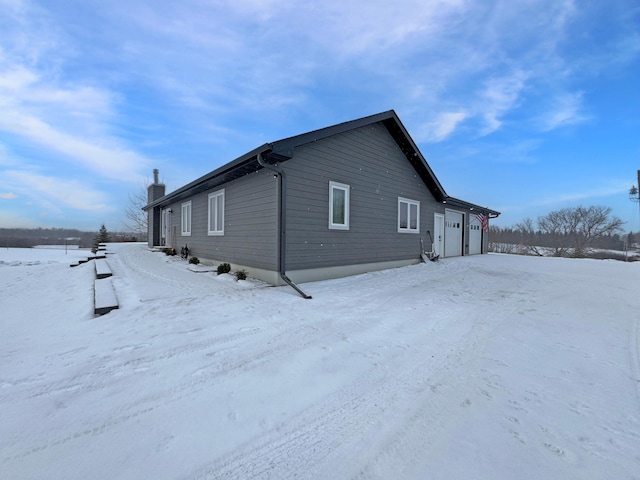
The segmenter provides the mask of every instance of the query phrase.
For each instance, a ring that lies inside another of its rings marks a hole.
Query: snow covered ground
[[[232,276],[190,272],[185,261],[150,252],[141,244],[112,245],[109,259],[121,308],[101,317],[92,316],[93,263],[68,267],[84,251],[0,249],[0,479],[17,479],[627,479],[640,479],[640,263],[494,255],[464,257],[331,281],[303,284],[313,300],[304,300],[288,287],[273,288],[254,281],[235,282]]]

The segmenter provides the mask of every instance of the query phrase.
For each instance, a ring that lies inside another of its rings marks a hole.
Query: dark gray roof
[[[388,130],[407,159],[413,166],[437,201],[460,207],[471,208],[492,216],[499,216],[498,212],[466,202],[448,196],[445,191],[394,110],[384,112],[297,135],[262,145],[215,170],[147,205],[144,210],[158,206],[164,206],[184,199],[201,192],[211,189],[235,179],[263,168],[257,163],[257,155],[262,154],[264,159],[269,163],[283,162],[292,158],[296,147],[365,126],[381,122]]]

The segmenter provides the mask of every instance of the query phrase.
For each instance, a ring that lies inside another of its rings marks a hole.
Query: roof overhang
[[[477,214],[483,214],[491,218],[497,218],[500,214],[500,212],[484,207],[474,204],[452,197],[447,196],[442,202],[447,207],[462,208],[473,212]]]
[[[259,170],[263,168],[257,163],[257,156],[260,152],[264,154],[270,152],[270,144],[265,144],[209,173],[172,192],[146,205],[142,210],[148,210],[157,207],[162,207],[182,200],[197,194],[211,189],[241,177]]]

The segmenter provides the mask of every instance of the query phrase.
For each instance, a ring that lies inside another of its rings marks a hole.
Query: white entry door
[[[170,235],[171,213],[171,209],[163,209],[161,216],[161,244],[165,246],[170,246]]]
[[[445,257],[462,256],[463,225],[463,214],[459,212],[448,210],[446,210],[445,215]]]
[[[440,214],[434,214],[434,221],[433,244],[433,249],[436,255],[443,257],[444,255],[444,215]]]

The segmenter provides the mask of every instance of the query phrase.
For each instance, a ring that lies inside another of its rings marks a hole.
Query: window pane
[[[216,231],[222,232],[223,228],[223,195],[219,195],[215,197],[217,205],[216,206]]]
[[[400,202],[400,228],[407,228],[408,224],[408,204],[405,202]]]
[[[336,224],[345,225],[345,199],[346,193],[343,189],[333,188],[333,215],[332,222]]]
[[[417,216],[418,206],[415,204],[411,204],[410,207],[410,229],[416,230],[417,228]]]
[[[214,231],[215,229],[215,211],[216,197],[210,197],[209,200],[209,231]]]
[[[182,234],[186,234],[190,233],[191,226],[190,225],[190,217],[191,205],[189,204],[186,204],[182,205]]]

